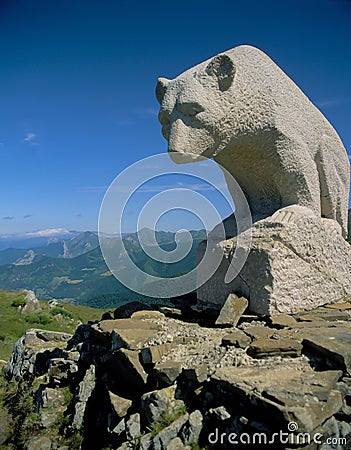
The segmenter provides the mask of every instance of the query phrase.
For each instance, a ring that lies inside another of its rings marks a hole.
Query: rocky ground
[[[25,448],[29,450],[52,449],[114,449],[171,450],[211,448],[351,449],[351,303],[346,302],[292,315],[282,315],[269,319],[245,313],[246,301],[231,296],[219,314],[196,315],[184,299],[174,300],[176,308],[147,309],[139,304],[130,304],[115,311],[113,316],[106,313],[101,321],[79,326],[74,335],[31,329],[17,342],[10,360],[4,368],[5,386],[2,418],[0,422],[0,444],[3,449]]]

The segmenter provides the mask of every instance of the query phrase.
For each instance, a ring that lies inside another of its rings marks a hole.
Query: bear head
[[[185,163],[196,161],[198,156],[210,158],[216,155],[226,144],[230,138],[226,133],[227,127],[222,125],[227,116],[227,109],[223,105],[230,107],[232,99],[231,90],[236,72],[236,67],[234,62],[228,54],[223,53],[185,72],[171,81],[161,77],[158,81],[156,89],[156,96],[160,106],[158,118],[162,126],[162,134],[168,142],[168,150],[173,161],[177,163]]]

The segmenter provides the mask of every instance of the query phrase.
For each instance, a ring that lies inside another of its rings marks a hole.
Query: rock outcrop
[[[221,266],[208,282],[198,289],[199,308],[220,308],[230,292],[249,298],[251,311],[265,314],[292,313],[301,307],[308,309],[343,299],[345,293],[351,294],[350,245],[346,242],[350,177],[350,164],[345,148],[333,127],[287,75],[263,52],[251,46],[239,46],[225,52],[188,70],[173,80],[159,79],[155,94],[160,104],[159,118],[171,158],[178,163],[194,162],[201,157],[213,158],[222,168],[236,208],[235,217],[227,218],[225,224],[228,242],[216,236],[216,228],[211,232],[207,243],[213,255],[218,245],[225,246],[228,250]],[[231,265],[235,266],[234,250],[245,226],[253,236],[251,251],[242,270],[232,283],[226,283]],[[237,187],[234,178],[246,196],[254,224],[251,229],[249,215],[237,200]],[[200,248],[199,259],[205,252]],[[198,273],[200,282],[204,273]]]
[[[248,441],[259,438],[269,440],[282,433],[289,434],[289,446],[276,440],[274,448],[345,449],[351,445],[351,363],[349,350],[351,345],[351,304],[346,302],[292,315],[281,315],[271,319],[243,314],[237,324],[212,324],[173,318],[156,311],[136,311],[124,319],[104,320],[79,326],[73,336],[41,330],[29,330],[16,344],[13,355],[4,370],[9,387],[26,385],[25,395],[31,395],[33,417],[27,416],[22,422],[35,424],[23,448],[141,449],[146,450],[176,450],[207,447],[230,450],[234,434],[239,441],[238,448],[244,448]],[[313,436],[322,436],[324,442],[330,437],[337,437],[339,443],[332,448],[313,442]],[[301,435],[310,436],[311,442],[301,442]]]

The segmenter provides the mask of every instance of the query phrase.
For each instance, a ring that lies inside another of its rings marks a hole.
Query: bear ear
[[[218,79],[219,88],[221,91],[225,91],[230,88],[234,78],[236,70],[234,63],[230,57],[225,54],[219,54],[213,58],[205,69],[208,75],[215,77]]]
[[[156,97],[159,104],[161,105],[162,102],[164,97],[169,80],[165,78],[159,78],[157,83],[156,90]]]

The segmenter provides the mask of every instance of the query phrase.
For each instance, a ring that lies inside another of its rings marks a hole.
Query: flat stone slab
[[[351,303],[336,303],[334,304],[326,305],[327,308],[332,309],[336,309],[341,311],[346,310],[351,310]]]
[[[221,326],[226,326],[235,327],[239,321],[242,315],[247,308],[249,303],[247,299],[243,297],[239,297],[234,294],[229,294],[225,302],[215,323],[216,325]]]
[[[246,327],[244,330],[245,334],[249,336],[253,339],[260,339],[269,338],[274,334],[276,330],[263,326],[249,326],[251,327]]]
[[[282,338],[284,339],[258,339],[253,341],[250,346],[247,353],[251,356],[255,358],[262,358],[274,356],[291,357],[296,357],[301,356],[302,344],[296,340]]]
[[[316,353],[324,358],[328,358],[335,362],[337,366],[351,374],[351,324],[341,326],[307,330],[304,334],[304,339],[303,344]]]
[[[139,319],[118,319],[114,320],[103,320],[91,327],[92,333],[95,339],[103,345],[110,346],[112,350],[123,348],[134,350],[141,349],[147,341],[155,336],[158,331],[160,331],[160,327],[156,324],[151,322],[146,322]]]
[[[111,405],[111,408],[118,418],[122,418],[127,415],[128,410],[132,404],[132,401],[119,396],[109,391],[108,393]]]
[[[336,384],[342,374],[339,370],[333,371],[315,372],[311,369],[278,365],[266,367],[230,367],[218,369],[211,378],[211,382],[221,389],[222,395],[233,395],[236,402],[241,401],[246,404],[249,422],[259,419],[260,423],[266,419],[272,428],[272,423],[276,423],[277,429],[287,429],[287,424],[292,421],[298,423],[298,432],[311,432],[317,427],[334,414],[342,407],[342,395],[336,388]]]
[[[238,329],[236,329],[231,332],[225,335],[222,339],[222,346],[232,346],[241,348],[245,348],[250,344],[251,340],[251,338],[246,334],[242,331]]]
[[[296,323],[296,319],[293,317],[289,315],[285,314],[281,314],[271,318],[271,325],[274,327],[279,328],[283,328],[291,326],[295,324]]]

